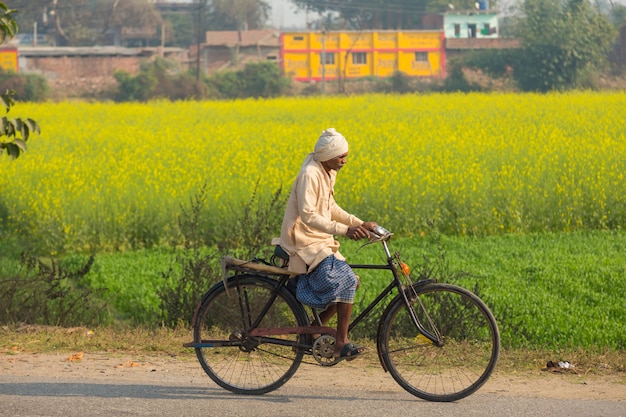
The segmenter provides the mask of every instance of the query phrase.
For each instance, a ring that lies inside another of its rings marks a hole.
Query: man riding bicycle
[[[352,360],[364,351],[364,347],[349,343],[348,330],[358,279],[339,251],[339,244],[333,236],[342,235],[355,240],[369,237],[369,231],[376,226],[376,222],[364,222],[337,205],[334,199],[334,186],[337,173],[347,162],[348,144],[345,138],[333,128],[324,131],[316,143],[313,152],[307,155],[293,184],[287,204],[281,230],[280,246],[289,254],[289,270],[301,274],[298,280],[296,296],[300,302],[322,311],[320,318],[324,325],[336,312],[337,316],[337,334],[334,350],[334,357],[338,360]]]

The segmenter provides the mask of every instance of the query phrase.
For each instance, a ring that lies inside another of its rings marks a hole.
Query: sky
[[[289,0],[263,0],[272,7],[269,23],[276,27],[289,27],[306,28],[307,17],[305,12],[303,11],[296,13],[297,7]],[[161,2],[184,3],[190,3],[198,0],[156,0]],[[317,15],[309,15],[309,19],[312,20],[318,16]]]
[[[269,20],[269,23],[273,26],[278,28],[305,29],[307,25],[307,19],[310,21],[316,20],[319,16],[316,14],[311,13],[307,16],[306,12],[302,11],[296,12],[297,8],[290,0],[265,0],[272,8]],[[507,4],[515,2],[517,0],[500,0],[499,2],[501,6],[506,6]],[[626,0],[613,0],[613,3],[618,4],[626,5]],[[180,2],[189,2],[195,0],[167,0],[165,1]],[[603,0],[607,2],[610,0]]]
[[[274,26],[280,28],[287,28],[291,27],[302,28],[306,28],[307,16],[303,10],[296,13],[297,7],[288,0],[265,0],[272,8],[270,18],[270,23]],[[318,17],[309,15],[310,18]]]

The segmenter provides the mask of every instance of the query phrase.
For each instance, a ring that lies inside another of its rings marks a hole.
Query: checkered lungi
[[[331,255],[326,258],[312,271],[299,277],[297,287],[296,295],[298,300],[304,304],[317,309],[324,310],[332,303],[353,303],[358,281],[357,276],[346,262],[341,260],[336,259],[334,255]]]

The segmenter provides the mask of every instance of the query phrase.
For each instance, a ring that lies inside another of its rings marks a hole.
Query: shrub
[[[151,99],[162,98],[171,100],[202,99],[208,96],[207,85],[200,81],[196,81],[191,75],[182,73],[177,73],[175,65],[171,62],[163,59],[158,58],[153,61],[142,63],[139,74],[134,76],[124,71],[117,71],[114,76],[119,85],[118,92],[115,97],[115,101],[147,101]]]
[[[280,70],[276,64],[271,62],[248,63],[241,73],[241,77],[246,88],[246,94],[250,97],[275,97],[281,95],[285,89],[290,86],[290,80],[282,76]]]
[[[114,76],[119,85],[118,92],[115,97],[115,101],[147,101],[155,87],[157,82],[156,78],[151,74],[146,71],[141,71],[138,75],[133,77],[131,74],[124,71],[115,71]]]
[[[211,90],[217,91],[220,98],[277,97],[284,93],[291,85],[291,80],[281,74],[280,70],[276,64],[271,62],[261,62],[259,63],[250,63],[245,66],[243,70],[234,72],[230,71],[224,71],[216,74],[208,78],[207,82]]]
[[[231,232],[226,234],[227,238],[220,243],[217,250],[213,250],[206,245],[208,240],[203,234],[202,221],[207,199],[207,189],[206,185],[191,199],[189,208],[181,207],[181,214],[179,218],[179,228],[184,237],[183,248],[175,254],[175,264],[161,276],[165,282],[159,293],[163,323],[169,326],[174,326],[180,323],[190,323],[197,304],[201,299],[202,295],[221,279],[222,274],[220,254],[229,254],[244,259],[269,258],[270,253],[263,253],[277,232],[283,212],[282,196],[282,188],[279,188],[268,202],[257,199],[256,189],[247,205],[243,206],[243,213],[234,210],[232,221],[226,222]]]
[[[49,85],[46,78],[40,75],[34,74],[26,74],[26,80],[25,93],[24,100],[28,101],[39,102],[45,101],[49,97],[50,89]]]
[[[182,250],[177,251],[175,257],[175,264],[162,274],[164,284],[158,292],[163,323],[168,326],[174,326],[180,323],[191,324],[192,314],[201,297],[219,278],[221,271],[217,254],[207,248],[205,240],[202,235],[201,222],[206,203],[206,184],[196,196],[192,197],[189,209],[181,205],[181,214],[179,218],[179,227],[184,240]]]
[[[513,49],[497,49],[493,50],[481,50],[472,52],[463,58],[463,65],[472,69],[477,69],[494,78],[499,78],[507,75],[512,67],[515,66],[517,54],[520,52]]]
[[[462,61],[457,61],[451,64],[451,69],[449,74],[444,83],[443,89],[448,92],[466,92],[477,91],[480,89],[475,86],[467,80],[463,71],[463,65]]]
[[[404,73],[400,71],[396,71],[392,76],[378,80],[377,79],[376,88],[377,91],[393,93],[402,93],[400,94],[409,93],[415,91],[415,90],[411,84],[411,78]]]
[[[107,322],[108,311],[105,303],[98,298],[98,293],[103,290],[91,287],[85,279],[91,268],[95,259],[92,254],[85,262],[83,257],[70,257],[61,262],[54,259],[43,259],[24,253],[21,262],[21,267],[13,272],[3,270],[0,285],[0,323],[18,323],[66,326],[102,324]]]
[[[1,68],[0,69],[0,92],[3,92],[7,90],[14,90],[16,99],[23,101],[38,102],[45,101],[49,96],[50,89],[45,77],[35,74],[28,74],[24,75],[15,73],[10,71],[8,72]]]

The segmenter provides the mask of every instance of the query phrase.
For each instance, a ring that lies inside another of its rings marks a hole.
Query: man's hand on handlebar
[[[365,222],[359,226],[353,226],[348,228],[347,237],[356,241],[361,239],[370,237],[370,233],[377,224],[374,222]]]
[[[374,229],[377,225],[377,223],[375,222],[364,222],[361,226],[368,230],[369,231],[373,231],[376,229]]]

